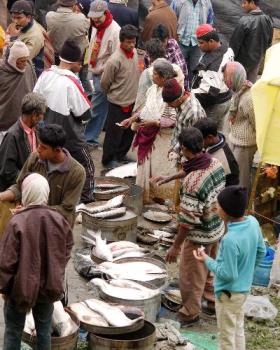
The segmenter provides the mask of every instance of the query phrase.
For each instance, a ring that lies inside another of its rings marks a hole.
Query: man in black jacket
[[[197,121],[194,125],[194,127],[200,130],[203,136],[204,142],[204,147],[206,151],[214,158],[218,159],[221,163],[224,169],[226,176],[226,186],[237,185],[239,184],[239,167],[237,162],[225,139],[225,136],[217,130],[217,125],[214,120],[208,118],[204,118]]]
[[[239,23],[235,29],[230,40],[230,46],[233,50],[235,55],[235,60],[241,63],[246,69],[248,81],[249,80],[254,83],[256,82],[261,61],[267,49],[272,44],[273,30],[273,24],[272,19],[261,11],[259,7],[260,0],[243,0],[241,7],[248,13],[240,19]]]
[[[10,127],[5,135],[0,147],[0,191],[4,191],[9,187],[16,182],[17,177],[24,164],[31,152],[35,151],[37,146],[37,142],[35,133],[35,129],[37,125],[43,118],[46,111],[46,99],[41,95],[33,92],[28,94],[23,98],[22,105],[22,115],[17,122]]]

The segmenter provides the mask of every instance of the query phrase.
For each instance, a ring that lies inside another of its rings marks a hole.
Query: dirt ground
[[[247,350],[280,350],[280,312],[277,317],[274,321],[266,322],[257,322],[250,320],[245,321],[247,344]],[[73,263],[74,251],[82,247],[81,237],[81,224],[76,224],[74,230],[74,236],[75,246],[72,253],[72,257],[67,268],[67,277],[69,289],[69,303],[80,301],[88,298],[92,296],[92,293],[87,285],[87,281],[78,275],[74,268]],[[196,332],[201,333],[212,333],[214,338],[217,331],[215,319],[204,316],[203,315],[201,321],[198,326],[189,329],[192,333]],[[275,291],[269,291],[266,289],[257,289],[257,293],[266,294],[270,293],[272,302],[278,309],[280,311],[280,297],[277,298]],[[96,150],[92,152],[96,168],[96,175],[99,176],[102,169],[100,166],[101,162],[101,150]],[[173,279],[177,277],[178,273],[178,266],[174,264],[168,266],[169,279]],[[1,311],[0,316],[0,350],[2,349],[4,326],[3,314]],[[141,224],[144,223],[150,228],[157,228],[154,226],[149,226],[145,220],[140,218],[139,220]],[[86,349],[84,344],[80,344],[79,349]],[[207,346],[205,347],[201,347],[200,350],[210,350]],[[3,305],[2,299],[0,301],[0,309]]]

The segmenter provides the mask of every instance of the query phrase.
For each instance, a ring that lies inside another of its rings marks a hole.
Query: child
[[[229,186],[222,191],[217,197],[218,203],[218,214],[224,220],[227,225],[227,232],[221,241],[218,253],[217,259],[213,260],[201,248],[193,252],[196,259],[203,262],[209,270],[215,274],[214,284],[217,320],[219,337],[219,349],[224,350],[245,350],[244,319],[243,305],[251,288],[255,266],[263,259],[266,249],[258,222],[253,216],[244,216],[247,200],[247,190],[239,186]]]

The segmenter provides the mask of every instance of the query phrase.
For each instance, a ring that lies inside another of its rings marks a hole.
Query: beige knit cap
[[[10,49],[10,51],[8,59],[8,63],[14,68],[18,71],[23,73],[24,71],[25,70],[21,70],[17,67],[16,63],[19,58],[28,57],[30,56],[28,48],[22,41],[16,40]]]

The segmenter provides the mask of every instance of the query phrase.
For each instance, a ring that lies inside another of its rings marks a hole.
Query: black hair
[[[159,24],[159,25],[155,27],[152,33],[152,37],[160,39],[162,41],[166,40],[165,39],[170,37],[170,35],[169,31],[167,27],[161,24]]]
[[[217,124],[213,119],[209,118],[203,118],[196,122],[193,126],[202,132],[203,138],[205,138],[210,135],[217,136],[218,130]]]
[[[122,42],[126,39],[132,39],[136,38],[137,39],[139,35],[139,31],[138,30],[135,26],[129,24],[124,26],[123,26],[120,31],[119,38],[120,38],[120,42]]]
[[[249,3],[255,2],[254,3],[257,7],[259,5],[261,1],[259,0],[245,0]]]
[[[66,141],[66,134],[62,127],[60,125],[54,124],[46,124],[46,125],[39,126],[37,130],[37,134],[38,138],[42,143],[52,147],[53,148],[59,148],[63,147]]]
[[[187,128],[183,129],[179,136],[179,143],[182,147],[182,144],[186,149],[195,154],[200,153],[203,149],[204,146],[203,137],[202,133],[196,128],[192,127]]]
[[[164,58],[166,53],[165,49],[161,40],[157,38],[153,38],[151,39],[145,43],[145,49],[148,55],[152,61],[156,60],[158,58]]]
[[[199,37],[198,40],[201,40],[209,42],[211,40],[213,40],[217,42],[221,42],[220,41],[219,35],[217,31],[213,30],[213,31],[208,33],[203,36]]]

